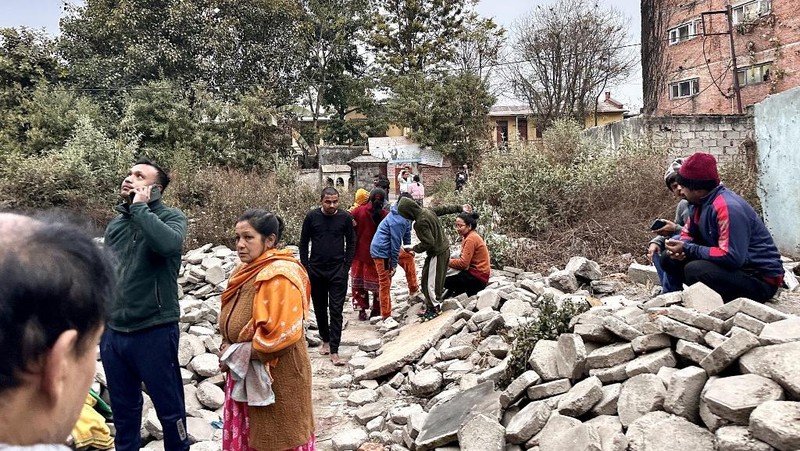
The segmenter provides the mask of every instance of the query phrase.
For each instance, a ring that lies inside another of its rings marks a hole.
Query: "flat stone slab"
[[[390,374],[400,369],[406,364],[417,360],[424,355],[426,351],[442,338],[447,330],[455,321],[457,317],[457,311],[445,311],[431,321],[410,324],[402,328],[398,337],[383,346],[381,354],[369,362],[363,369],[356,371],[355,376],[356,381],[367,379],[376,379],[382,376]]]
[[[673,415],[662,411],[648,413],[634,421],[628,428],[626,434],[628,441],[628,450],[633,451],[714,451],[714,434],[703,428],[692,423],[681,417]]]
[[[560,335],[557,341],[556,365],[560,377],[575,379],[582,378],[586,370],[586,363],[587,351],[581,336],[577,334],[570,334],[566,333]]]
[[[722,371],[735,361],[739,357],[760,344],[757,337],[753,334],[747,331],[740,329],[734,329],[735,331],[729,339],[716,348],[707,356],[700,361],[700,365],[704,368],[709,375],[715,375]]]
[[[701,313],[708,313],[724,305],[722,298],[719,294],[701,282],[697,282],[683,291],[683,303],[685,307],[691,308]]]
[[[633,360],[636,356],[630,344],[631,343],[622,343],[614,344],[595,349],[588,355],[586,360],[588,369],[608,368]]]
[[[616,384],[604,385],[602,388],[602,397],[594,406],[590,411],[590,415],[601,416],[607,415],[616,416],[617,414],[617,407],[622,385],[621,383],[614,383]]]
[[[677,363],[675,356],[671,349],[667,348],[648,354],[642,355],[627,363],[626,368],[626,373],[629,378],[640,374],[649,373],[655,374],[663,367],[675,367]]]
[[[781,385],[791,399],[800,399],[800,342],[788,343],[755,348],[742,356],[739,365],[742,372],[758,374],[769,378]]]
[[[763,345],[779,344],[800,341],[800,317],[794,317],[792,318],[778,321],[765,325],[760,334],[759,339]]]
[[[747,425],[752,411],[758,406],[768,401],[784,400],[783,389],[775,382],[765,377],[753,374],[742,375],[720,378],[714,381],[702,396],[711,412],[736,425]]]
[[[752,300],[744,298],[739,298],[720,307],[710,312],[709,315],[725,320],[734,317],[737,312],[742,312],[763,322],[768,323],[790,318],[791,316],[764,304],[756,302]]]
[[[759,406],[751,414],[749,425],[749,429],[754,437],[782,451],[794,451],[800,449],[800,402],[780,401],[770,401]]]
[[[506,427],[506,441],[510,444],[520,444],[526,442],[536,434],[540,432],[547,422],[551,414],[552,410],[545,401],[534,401],[515,414]]]
[[[459,446],[461,451],[504,451],[506,446],[505,437],[505,429],[496,418],[491,418],[481,414],[469,415],[459,430],[458,435]]]
[[[682,323],[666,316],[660,316],[654,321],[660,330],[660,331],[671,336],[681,339],[696,343],[702,343],[704,333],[702,330]]]
[[[574,385],[560,400],[558,404],[558,412],[565,416],[578,417],[589,411],[603,396],[602,384],[597,377],[590,377]]]
[[[724,321],[709,315],[688,308],[677,306],[672,306],[667,309],[667,316],[678,321],[691,326],[709,331],[714,331],[720,333],[723,331]]]
[[[708,379],[706,372],[702,368],[691,366],[676,371],[672,374],[665,398],[664,405],[664,410],[675,415],[681,416],[694,423],[699,422],[699,403],[703,389]]]
[[[528,362],[531,368],[540,376],[542,380],[547,381],[555,380],[560,378],[557,364],[558,354],[557,350],[558,346],[558,342],[554,340],[539,340],[535,345]]]
[[[519,400],[521,397],[531,385],[538,384],[541,380],[537,373],[531,370],[528,370],[514,380],[501,394],[499,399],[502,407],[505,408]]]
[[[434,406],[429,412],[426,420],[415,442],[417,450],[424,451],[436,448],[456,440],[460,426],[471,412],[480,413],[492,419],[499,420],[500,415],[499,392],[494,391],[494,382],[488,381],[457,394],[450,399]]]
[[[537,385],[530,386],[527,390],[527,395],[529,399],[534,400],[551,397],[556,395],[565,393],[571,389],[572,385],[568,379],[557,380],[548,382]]]
[[[640,354],[671,347],[671,338],[668,334],[657,333],[655,334],[650,334],[639,336],[631,341],[631,346],[635,353]]]
[[[613,315],[609,315],[603,318],[603,326],[616,335],[628,341],[631,341],[638,337],[643,335],[641,331],[630,325],[620,318]]]
[[[716,431],[717,451],[774,451],[773,447],[755,438],[751,433],[747,427],[739,426],[725,426]]]
[[[628,380],[623,383],[618,402],[618,411],[620,420],[624,426],[628,426],[640,417],[648,413],[662,408],[666,393],[664,385],[660,378],[654,374],[641,374]]]
[[[697,343],[690,342],[685,340],[678,340],[676,347],[676,353],[681,356],[693,362],[698,364],[712,352],[712,349]]]

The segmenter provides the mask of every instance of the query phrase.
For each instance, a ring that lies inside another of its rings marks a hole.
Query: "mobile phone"
[[[657,219],[651,224],[650,229],[653,230],[657,230],[667,225],[667,221],[663,219]]]

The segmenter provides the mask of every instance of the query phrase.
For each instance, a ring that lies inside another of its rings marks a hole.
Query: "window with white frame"
[[[701,26],[699,20],[692,20],[694,21],[687,22],[669,30],[669,44],[672,45],[691,39],[701,32]]]
[[[693,96],[699,93],[699,78],[693,78],[695,79],[684,80],[676,82],[670,84],[670,98],[673,99],[683,98]]]
[[[751,22],[755,20],[759,17],[771,13],[771,0],[752,0],[732,7],[732,21],[734,25]]]
[[[737,71],[738,82],[740,86],[756,84],[769,81],[770,75],[771,62],[767,62],[739,69]]]

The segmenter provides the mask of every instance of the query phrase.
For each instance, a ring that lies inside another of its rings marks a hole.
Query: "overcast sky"
[[[82,0],[0,0],[0,27],[28,26],[34,28],[42,28],[51,34],[57,34],[59,19],[63,11],[63,2],[80,3]],[[498,24],[510,29],[518,18],[533,10],[535,6],[553,3],[554,0],[479,0],[478,11],[481,15],[494,18]],[[619,10],[628,18],[630,43],[640,43],[640,0],[594,0],[603,8],[613,7]],[[642,104],[641,70],[639,69],[622,85],[610,88],[613,98],[622,102],[632,112],[637,112]]]

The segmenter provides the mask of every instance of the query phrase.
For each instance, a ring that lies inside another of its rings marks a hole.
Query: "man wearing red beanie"
[[[706,153],[696,153],[686,159],[678,171],[677,180],[681,193],[689,203],[689,218],[681,233],[679,240],[668,240],[661,261],[662,268],[671,280],[670,286],[690,285],[701,282],[718,292],[726,303],[742,296],[760,302],[768,301],[782,284],[784,272],[779,253],[769,232],[756,212],[743,198],[721,185],[716,161],[713,155]]]

